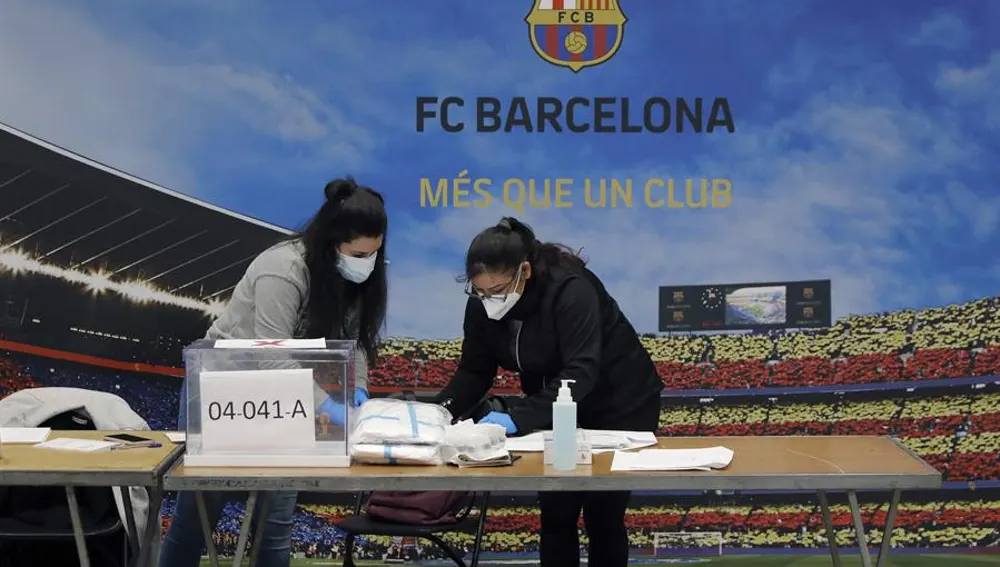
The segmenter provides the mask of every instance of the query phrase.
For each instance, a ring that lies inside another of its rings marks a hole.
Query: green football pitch
[[[832,563],[829,557],[823,556],[740,556],[702,559],[688,562],[666,561],[655,562],[651,559],[634,560],[634,565],[663,566],[679,565],[687,567],[830,567]],[[989,567],[1000,566],[1000,555],[917,555],[906,554],[891,557],[888,567]],[[341,561],[328,559],[306,560],[292,560],[292,567],[330,567],[342,565]],[[480,561],[481,566],[514,567],[537,567],[537,561],[527,561],[503,560],[501,561]],[[844,567],[861,567],[860,559],[844,556]],[[358,566],[379,567],[391,565],[387,564],[358,561]],[[438,563],[422,563],[421,565],[437,565],[444,566],[453,564],[442,562]],[[220,565],[231,565],[231,561],[227,562],[220,557]],[[209,566],[208,561],[204,559],[202,566]],[[393,567],[401,565],[397,562]]]

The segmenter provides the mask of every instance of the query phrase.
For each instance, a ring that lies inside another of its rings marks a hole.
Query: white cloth
[[[447,427],[445,437],[445,441],[442,447],[442,456],[444,461],[455,464],[459,462],[486,461],[509,455],[506,446],[506,435],[504,427],[496,424],[477,424],[469,420]]]
[[[0,400],[0,427],[36,427],[51,418],[66,412],[81,409],[86,410],[98,430],[108,431],[149,430],[148,424],[120,397],[109,393],[75,388],[48,387],[20,390]],[[146,517],[149,506],[149,497],[146,488],[130,487],[130,496],[138,537],[141,542],[146,528]],[[122,523],[126,530],[128,524],[120,489],[114,489],[113,493]],[[158,556],[159,538],[154,538],[153,558]]]
[[[365,402],[359,410],[351,436],[351,445],[428,445],[439,446],[444,442],[445,432],[451,421],[451,415],[446,409],[436,404],[388,399],[376,399]]]

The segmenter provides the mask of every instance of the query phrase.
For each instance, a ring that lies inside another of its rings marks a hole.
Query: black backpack
[[[465,519],[471,511],[475,501],[475,493],[467,491],[421,491],[417,492],[387,491],[376,491],[371,493],[365,506],[368,515],[379,520],[394,523],[423,526],[452,524]],[[455,422],[470,418],[477,422],[491,411],[508,412],[507,405],[503,398],[487,395],[471,410],[453,420]],[[400,391],[389,396],[389,398],[407,401],[419,401],[413,391]]]
[[[75,567],[79,565],[65,489],[61,487],[20,487],[0,487],[0,567],[31,567],[36,565],[47,567]],[[96,487],[79,487],[75,489],[92,565],[115,567],[123,565],[126,540],[112,489]],[[96,430],[93,420],[83,408],[62,413],[39,425],[54,430]]]

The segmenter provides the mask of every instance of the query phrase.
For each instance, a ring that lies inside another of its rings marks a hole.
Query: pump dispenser
[[[567,471],[575,469],[577,460],[577,408],[569,385],[576,380],[564,379],[558,393],[557,399],[552,406],[553,444],[553,466],[554,470]]]

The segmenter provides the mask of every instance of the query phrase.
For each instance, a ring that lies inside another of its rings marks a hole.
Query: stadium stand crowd
[[[1000,393],[990,390],[979,393],[955,392],[955,388],[906,391],[928,380],[1000,375],[1000,321],[997,297],[948,307],[849,317],[822,331],[731,335],[644,337],[669,390],[718,390],[884,383],[897,383],[892,389],[858,396],[817,395],[777,397],[743,395],[714,403],[666,398],[660,421],[661,434],[674,435],[895,434],[952,481],[995,481],[1000,479]],[[636,506],[628,516],[634,548],[650,548],[656,532],[693,531],[723,532],[726,547],[823,548],[820,516],[813,500],[778,503],[739,497],[728,503]],[[122,396],[156,429],[174,429],[180,381],[175,378],[120,372],[6,352],[0,359],[0,396],[27,387],[68,386],[110,391]],[[936,500],[903,505],[892,538],[897,545],[918,548],[996,547],[1000,514],[1000,495],[980,492],[975,500],[953,501],[947,492],[938,493]],[[387,341],[381,362],[373,369],[372,384],[380,390],[441,388],[451,376],[460,352],[460,341],[394,340]],[[332,524],[348,512],[344,506],[301,505],[294,539],[297,552],[310,557],[334,557],[342,551],[342,538]],[[485,550],[512,553],[535,551],[538,513],[529,506],[493,506]],[[376,560],[395,553],[419,553],[430,559],[436,551],[428,547],[407,551],[396,541],[375,538],[365,541],[357,556]],[[217,538],[222,551],[232,551],[243,506],[235,503],[228,508]],[[835,510],[838,538],[848,545],[851,534],[847,509]],[[517,389],[517,375],[503,373],[494,385],[500,391]],[[870,505],[865,510],[866,521],[876,525],[885,514],[885,506]],[[455,536],[454,542],[467,548],[472,537]]]
[[[1000,374],[1000,319],[997,315],[1000,298],[988,298],[963,304],[930,309],[845,317],[828,329],[754,334],[680,335],[661,337],[643,337],[643,343],[651,354],[668,389],[707,389],[712,390],[775,387],[791,387],[927,380]],[[453,374],[460,354],[461,340],[416,341],[412,340],[389,340],[383,350],[384,360],[373,370],[372,384],[385,387],[414,387],[434,389],[443,387]],[[494,386],[499,389],[517,389],[517,374],[500,373]]]
[[[743,497],[739,502],[704,505],[644,505],[630,510],[627,520],[632,548],[651,551],[658,534],[719,532],[724,549],[822,549],[826,547],[825,533],[817,502],[807,499],[797,503],[756,503]],[[947,549],[996,546],[998,537],[996,527],[1000,519],[1000,501],[992,498],[956,502],[945,500],[900,505],[892,537],[893,547]],[[339,505],[304,505],[299,507],[293,539],[295,553],[312,558],[336,558],[343,553],[343,536],[332,526],[351,513],[350,507]],[[537,553],[539,522],[537,509],[527,506],[496,506],[489,513],[483,551],[500,554]],[[233,503],[226,510],[224,523],[214,538],[221,553],[231,554],[238,535],[237,518],[242,516],[243,504]],[[398,540],[387,537],[370,537],[363,540],[358,557],[362,559],[381,559],[402,553]],[[838,543],[844,547],[854,546],[851,515],[846,505],[833,505],[831,510]],[[877,542],[883,536],[875,526],[884,524],[887,504],[867,504],[862,506],[866,525]],[[674,540],[673,545],[690,551],[701,544],[707,552],[719,544],[718,538],[707,538],[702,541]],[[474,537],[470,534],[450,534],[445,538],[459,548],[470,549]],[[413,551],[425,559],[443,559],[432,546],[421,546]],[[669,538],[659,539],[659,549],[671,546]]]
[[[178,378],[118,371],[92,366],[47,359],[4,351],[0,360],[0,397],[18,390],[37,387],[73,387],[114,393],[126,400],[135,411],[143,417],[153,430],[176,430],[180,383]]]

